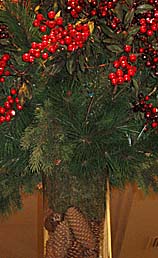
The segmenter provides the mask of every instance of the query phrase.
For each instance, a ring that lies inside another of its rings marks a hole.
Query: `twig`
[[[150,96],[156,92],[157,88],[156,86],[155,86],[152,91],[147,95]]]
[[[88,119],[89,114],[91,110],[92,105],[94,100],[94,98],[93,96],[90,100],[90,103],[89,103],[86,115],[85,121],[89,120]]]

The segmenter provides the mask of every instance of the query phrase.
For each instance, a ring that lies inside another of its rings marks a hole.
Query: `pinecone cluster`
[[[78,208],[74,207],[68,208],[63,217],[60,217],[62,221],[55,222],[55,219],[53,219],[53,213],[48,216],[45,220],[45,226],[49,233],[49,238],[46,244],[46,254],[45,258],[97,258],[99,254],[100,230],[100,223],[95,221],[88,221],[83,214]]]

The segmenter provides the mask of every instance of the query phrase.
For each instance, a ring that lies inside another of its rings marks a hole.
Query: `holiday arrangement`
[[[3,215],[21,207],[21,192],[32,192],[42,181],[42,186],[48,197],[50,208],[66,218],[60,221],[64,226],[54,231],[55,235],[70,234],[72,246],[66,245],[69,250],[74,246],[84,257],[97,257],[98,253],[95,242],[90,248],[85,246],[86,240],[81,240],[82,230],[79,229],[79,223],[88,229],[94,218],[97,226],[104,216],[106,183],[107,177],[112,187],[122,187],[128,182],[134,182],[145,191],[151,189],[158,191],[157,172],[157,164],[158,106],[157,102],[158,72],[158,0],[135,1],[131,0],[62,0],[50,2],[46,0],[42,1],[19,0],[15,1],[4,0],[1,5],[0,12],[0,131],[1,135],[0,158],[0,210]],[[88,234],[88,239],[93,239],[92,235]],[[66,215],[69,210],[73,214]],[[54,254],[60,258],[64,256]]]

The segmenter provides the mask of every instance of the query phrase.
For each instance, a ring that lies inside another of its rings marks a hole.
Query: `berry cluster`
[[[3,55],[0,59],[0,81],[2,84],[5,80],[5,76],[10,76],[10,74],[11,74],[9,70],[6,69],[6,68],[8,64],[9,58],[10,60],[10,55],[6,53],[7,54],[3,54]]]
[[[145,18],[142,18],[139,20],[140,28],[139,32],[142,34],[144,34],[149,37],[153,36],[154,33],[158,31],[158,10],[153,11],[155,12],[149,12],[147,13]]]
[[[145,65],[146,67],[150,68],[153,72],[155,76],[158,76],[158,51],[153,48],[151,44],[147,43],[145,47],[143,48],[139,48],[139,53],[141,53],[141,57],[143,61],[144,59]]]
[[[111,84],[115,86],[123,84],[125,82],[129,82],[131,79],[135,74],[137,70],[136,66],[131,64],[136,63],[137,57],[136,55],[131,53],[129,56],[122,55],[121,57],[113,62],[113,66],[116,70],[115,72],[111,72],[108,76],[108,77],[111,81]],[[124,49],[127,53],[130,52],[131,48],[131,46],[127,45],[124,48]]]
[[[1,107],[0,105],[0,124],[2,124],[4,122],[10,122],[12,118],[16,115],[16,109],[20,111],[24,108],[23,107],[20,103],[20,101],[18,97],[17,90],[15,88],[11,88],[10,93],[11,94],[7,96],[7,99]]]
[[[5,39],[9,38],[8,27],[4,24],[0,23],[0,39]]]
[[[58,50],[67,50],[68,52],[72,52],[78,49],[83,47],[83,45],[88,38],[90,34],[90,32],[88,24],[83,24],[79,23],[75,25],[69,23],[66,28],[63,25],[63,19],[64,18],[60,17],[55,18],[55,13],[54,11],[50,11],[49,13],[48,11],[48,20],[45,19],[42,14],[38,14],[37,13],[36,18],[33,23],[35,27],[39,27],[39,29],[42,33],[46,33],[42,36],[42,40],[40,43],[32,42],[31,47],[28,53],[24,53],[22,57],[23,61],[33,63],[35,58],[40,58],[40,57],[45,60],[47,60],[49,56],[50,55],[54,53]]]
[[[79,14],[83,12],[86,16],[95,16],[104,17],[108,15],[109,15],[109,11],[114,8],[118,0],[109,0],[111,1],[101,0],[102,1],[94,0],[89,1],[81,0],[67,0],[66,6],[67,4],[66,11],[69,12],[70,12],[71,16],[76,19],[77,18],[79,17]]]
[[[134,103],[133,110],[135,112],[139,112],[139,111],[144,113],[144,117],[146,121],[144,125],[144,131],[146,131],[148,130],[148,126],[152,126],[150,127],[154,128],[158,127],[158,107],[154,107],[153,104],[154,103],[149,103],[147,102],[151,99],[150,98],[148,95],[144,96],[141,92],[138,97],[138,101]]]
[[[80,13],[82,12],[85,6],[85,1],[83,0],[68,0],[66,3],[66,11],[71,13],[71,16],[74,18],[78,18]]]

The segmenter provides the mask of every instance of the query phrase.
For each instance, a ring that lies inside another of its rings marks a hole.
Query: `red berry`
[[[24,53],[22,56],[22,60],[25,62],[29,62],[30,56],[30,54],[28,53]]]
[[[151,104],[150,102],[148,105],[148,108],[152,108],[153,106],[152,102]]]
[[[2,60],[6,62],[7,61],[10,59],[10,55],[6,53],[6,55],[5,53],[2,57]]]
[[[5,109],[4,107],[0,106],[0,114],[4,114],[6,110]]]
[[[129,57],[129,59],[131,62],[135,62],[137,60],[137,56],[134,54],[130,54]]]
[[[129,45],[125,45],[124,50],[125,52],[129,53],[130,52],[132,47]]]
[[[95,16],[97,13],[96,9],[92,9],[94,10],[91,10],[91,16]]]
[[[124,77],[124,81],[128,82],[129,80],[130,82],[131,78],[129,74],[125,74]]]
[[[10,71],[6,70],[4,73],[5,76],[10,76],[11,75]]]
[[[62,17],[58,17],[56,20],[56,24],[58,25],[62,25],[63,23],[63,18]]]
[[[72,39],[70,36],[66,36],[64,40],[66,45],[69,45],[71,43]]]
[[[156,24],[153,24],[151,27],[152,32],[153,31],[157,31],[157,28]]]
[[[19,111],[21,111],[23,108],[23,106],[17,103],[17,105],[16,106]]]
[[[42,32],[46,32],[47,28],[47,26],[45,25],[41,25],[39,28],[40,31]]]
[[[0,116],[0,123],[3,123],[5,121],[5,117],[4,116]]]
[[[49,11],[47,15],[49,19],[54,19],[54,18],[56,14],[54,11]]]
[[[38,21],[42,21],[44,18],[42,14],[38,13],[36,16],[36,18]]]
[[[131,68],[129,69],[128,70],[128,75],[130,76],[134,76],[135,75],[135,71]]]
[[[13,110],[13,109],[9,111],[10,116],[13,116],[11,117],[15,116],[16,113],[15,110]]]
[[[127,61],[127,56],[123,55],[119,58],[120,63],[122,61]]]
[[[6,122],[10,122],[11,120],[11,116],[8,114],[5,115],[5,120]]]
[[[73,44],[69,44],[67,47],[67,51],[70,52],[76,51],[75,50],[75,48]]]
[[[123,75],[123,71],[121,69],[117,69],[116,71],[116,75],[119,77],[122,77]]]
[[[48,28],[52,29],[55,28],[56,24],[56,22],[52,20],[51,21],[47,21],[47,24],[46,24]]]
[[[38,48],[35,53],[34,54],[34,55],[36,58],[40,58],[41,53],[40,52]]]
[[[113,65],[115,68],[119,68],[120,66],[120,62],[117,60],[116,59],[113,63]]]
[[[152,111],[153,113],[157,113],[158,112],[158,108],[154,107],[153,106]]]
[[[110,73],[108,76],[109,80],[110,79],[116,78],[116,74],[114,73]]]
[[[17,90],[15,88],[11,88],[10,93],[12,95],[17,95]]]
[[[82,7],[79,5],[75,7],[75,11],[78,13],[81,13],[82,11]]]
[[[141,26],[140,29],[140,33],[144,34],[145,32],[146,34],[147,28],[146,26],[145,26]]]
[[[139,48],[139,53],[144,53],[144,48]]]
[[[0,82],[3,83],[5,82],[5,78],[4,77],[0,77]]]
[[[39,27],[40,25],[40,21],[38,20],[34,20],[33,23],[34,28],[35,27]]]
[[[4,102],[4,106],[6,109],[10,109],[11,105],[10,105],[9,101],[5,101],[7,102]]]
[[[113,78],[111,81],[111,84],[115,86],[118,84],[118,79],[117,78]]]
[[[158,125],[158,123],[156,122],[152,122],[151,126],[153,127],[151,128],[156,128]]]
[[[151,36],[153,35],[153,30],[147,30],[146,34],[150,37]]]
[[[31,63],[33,63],[35,58],[32,56],[30,56],[29,61]]]
[[[128,64],[126,60],[122,60],[120,63],[122,68],[126,68]]]
[[[150,98],[147,94],[144,99],[146,101],[148,101]]]
[[[31,44],[31,48],[35,49],[35,47],[36,49],[38,44],[36,42],[32,42]]]
[[[15,98],[15,103],[19,103],[20,101],[18,97]]]
[[[124,79],[121,75],[120,78],[119,76],[117,80],[118,84],[123,84],[124,83]]]
[[[7,101],[11,104],[15,103],[14,102],[14,100],[12,96],[10,94],[7,98]]]
[[[47,60],[49,56],[47,52],[46,52],[42,54],[42,59]]]

